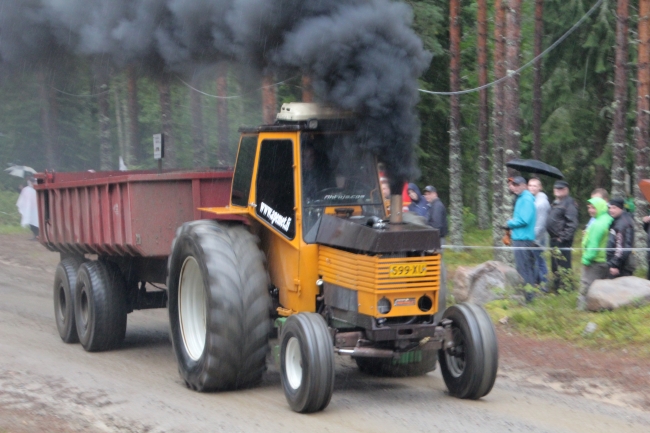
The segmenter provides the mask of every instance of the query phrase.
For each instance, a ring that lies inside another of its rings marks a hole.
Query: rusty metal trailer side
[[[185,222],[205,218],[214,218],[213,214],[201,212],[198,208],[228,205],[232,176],[232,171],[177,171],[160,173],[149,171],[128,172],[112,172],[48,173],[36,175],[38,182],[36,186],[39,210],[40,239],[42,244],[50,250],[72,255],[95,254],[100,256],[165,258],[169,253],[176,229]]]

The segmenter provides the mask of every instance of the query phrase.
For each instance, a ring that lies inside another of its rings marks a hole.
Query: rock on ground
[[[630,305],[638,305],[650,302],[650,281],[640,278],[631,276],[608,280],[596,280],[591,285],[586,298],[587,309],[591,311],[611,310]]]
[[[469,267],[459,266],[456,271],[453,280],[454,284],[453,295],[457,302],[472,302],[481,305],[496,299],[500,299],[513,296],[517,292],[517,287],[523,286],[523,281],[521,277],[515,269],[502,262],[496,261],[489,261],[474,267]]]

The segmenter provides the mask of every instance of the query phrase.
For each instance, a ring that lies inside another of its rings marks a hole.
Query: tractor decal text
[[[283,216],[267,205],[263,202],[261,202],[260,209],[260,213],[266,217],[272,224],[280,228],[286,232],[289,228],[292,218]]]

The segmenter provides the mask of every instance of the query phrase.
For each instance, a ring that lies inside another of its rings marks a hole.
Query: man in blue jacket
[[[508,178],[508,186],[510,191],[517,196],[515,201],[514,208],[513,217],[507,222],[507,226],[511,231],[512,246],[515,247],[514,252],[515,261],[517,272],[523,277],[525,284],[536,285],[535,266],[535,230],[536,218],[535,197],[528,191],[526,180],[520,176]],[[518,249],[522,247],[531,249]]]

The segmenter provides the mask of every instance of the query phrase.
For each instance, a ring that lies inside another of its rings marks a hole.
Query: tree
[[[190,95],[190,109],[192,124],[193,159],[193,165],[195,168],[205,166],[207,159],[207,151],[203,135],[203,119],[202,98],[200,93],[192,89],[189,89]],[[192,80],[192,88],[200,88],[200,80],[195,73]]]
[[[479,138],[479,182],[478,186],[479,190],[478,195],[478,225],[480,229],[487,229],[490,225],[489,211],[488,174],[488,146],[489,122],[488,89],[482,89],[479,93],[479,118],[478,122]],[[487,84],[488,77],[487,70],[487,0],[478,0],[477,23],[477,32],[478,82],[479,86],[483,86]]]
[[[49,83],[51,79],[51,73],[42,66],[37,73],[39,85],[39,93],[41,105],[41,125],[43,145],[48,169],[58,169],[56,142],[57,134],[55,117],[53,107],[53,97]]]
[[[503,208],[504,195],[505,191],[504,184],[504,145],[503,122],[503,96],[504,90],[503,81],[494,86],[492,119],[493,127],[493,143],[492,152],[493,156],[492,173],[493,200],[492,204],[493,226],[493,245],[501,246],[502,233],[499,227],[505,223],[505,216]],[[505,53],[505,10],[502,0],[495,0],[494,52],[494,79],[497,80],[505,76],[505,67],[504,63]],[[504,257],[496,250],[495,259]]]
[[[228,92],[227,78],[228,72],[228,67],[227,63],[223,62],[218,65],[216,82],[217,94],[217,120],[218,136],[217,140],[218,146],[218,150],[217,154],[218,164],[225,166],[230,164],[229,137],[228,104],[227,94]]]
[[[277,104],[276,91],[272,74],[263,75],[262,82],[262,102],[263,122],[266,124],[272,124],[275,120],[277,112]]]
[[[542,94],[541,90],[542,82],[542,77],[541,73],[542,67],[542,59],[540,58],[534,63],[533,94],[532,108],[533,112],[533,150],[532,154],[534,159],[541,159],[541,150],[542,146],[541,139],[542,109]],[[543,25],[543,6],[544,0],[535,0],[535,20],[534,43],[534,56],[536,57],[540,55],[542,51]]]
[[[171,87],[170,83],[169,74],[163,73],[158,78],[158,87],[161,116],[161,121],[162,133],[164,138],[165,152],[165,157],[163,161],[166,168],[177,168],[177,154],[176,150],[173,130],[172,115]]]
[[[141,162],[144,156],[139,141],[139,110],[137,88],[137,73],[134,65],[130,64],[127,68],[127,85],[128,117],[128,147],[127,156],[130,163]]]
[[[650,102],[650,0],[639,0],[638,38],[637,81],[637,115],[635,132],[636,154],[634,173],[634,190],[636,209],[635,214],[637,222],[636,235],[636,246],[644,246],[645,234],[640,224],[643,217],[647,215],[647,203],[638,186],[639,181],[648,177],[648,155],[649,149],[648,145],[650,122],[649,116]],[[646,262],[642,259],[641,264]]]
[[[100,146],[100,170],[110,170],[114,168],[111,137],[111,120],[109,110],[109,79],[108,66],[103,63],[101,58],[96,58],[94,65],[95,91],[97,96]]]
[[[628,8],[628,0],[618,0],[617,9],[616,43],[615,64],[614,97],[614,105],[613,140],[612,144],[613,148],[612,163],[611,171],[612,175],[612,195],[624,197],[626,195],[625,186],[625,173],[626,175],[625,163],[627,143],[625,119],[627,111],[627,65],[628,49],[627,44],[629,15]]]
[[[504,123],[503,127],[505,132],[504,141],[504,163],[519,157],[520,149],[520,138],[521,134],[520,127],[519,88],[519,75],[513,72],[518,69],[520,64],[520,54],[521,32],[520,22],[521,6],[521,0],[502,0],[505,7],[506,21],[506,32],[505,51],[506,73],[509,78],[505,80],[503,97],[504,105]],[[515,174],[515,170],[509,169],[509,175]]]
[[[449,235],[452,245],[463,245],[463,201],[461,184],[462,170],[461,162],[460,123],[460,106],[459,95],[452,95],[450,101],[451,106],[449,119],[450,127],[449,133],[450,139],[449,161],[450,183],[450,217],[451,227]],[[460,0],[450,0],[450,92],[460,91]]]

